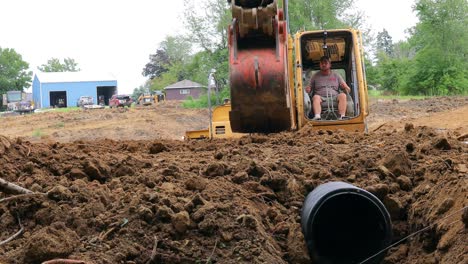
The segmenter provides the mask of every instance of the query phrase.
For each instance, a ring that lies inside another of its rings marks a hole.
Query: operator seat
[[[324,99],[322,103],[321,104],[321,116],[322,120],[337,120],[340,116],[338,110],[338,102],[335,96],[329,96],[328,97],[324,97]],[[354,108],[354,103],[352,98],[350,94],[346,94],[347,100],[347,104],[345,116],[350,117],[354,117],[355,113]]]

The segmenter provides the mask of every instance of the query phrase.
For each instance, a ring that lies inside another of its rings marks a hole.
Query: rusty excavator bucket
[[[276,0],[230,0],[233,20],[229,28],[230,77],[231,99],[230,123],[233,131],[243,133],[272,133],[291,129],[291,101],[288,83],[287,58],[287,49],[288,35],[283,9],[279,9]]]

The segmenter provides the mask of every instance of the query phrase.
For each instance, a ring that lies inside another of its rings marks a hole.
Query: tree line
[[[410,36],[407,40],[393,43],[391,37],[386,30],[378,33],[375,43],[376,51],[375,63],[367,62],[367,75],[368,83],[374,85],[380,89],[392,94],[409,95],[468,95],[468,82],[467,78],[468,68],[468,32],[467,23],[468,5],[466,0],[417,0],[413,9],[417,14],[419,21],[413,28],[409,29]]]
[[[373,37],[373,33],[366,24],[365,15],[362,11],[356,10],[354,0],[290,0],[288,8],[290,33],[300,30],[329,29],[353,27],[361,30],[365,39],[367,78],[369,85],[386,93],[400,95],[468,95],[467,65],[468,31],[467,23],[468,3],[464,0],[416,0],[413,9],[420,21],[408,30],[409,39],[395,43],[385,29]],[[184,13],[183,20],[186,30],[184,34],[167,36],[157,47],[154,53],[149,55],[149,62],[143,66],[142,74],[147,77],[147,82],[134,90],[134,94],[149,91],[161,90],[172,83],[187,79],[206,85],[210,69],[216,69],[216,78],[223,97],[229,96],[228,81],[227,27],[231,20],[230,7],[226,0],[184,0]],[[22,90],[32,84],[32,72],[28,70],[29,66],[14,49],[0,47],[0,93],[10,90]],[[46,63],[37,68],[42,71],[80,71],[77,64],[72,58],[67,58],[62,62],[56,58],[52,58]]]
[[[302,30],[345,28],[351,27],[359,29],[363,32],[366,54],[367,81],[370,86],[387,94],[402,95],[423,95],[427,96],[444,95],[468,95],[467,65],[468,33],[467,21],[468,7],[466,0],[416,0],[413,10],[419,19],[418,23],[408,30],[409,36],[407,40],[394,43],[388,32],[384,29],[375,36],[366,24],[365,15],[362,11],[356,10],[354,0],[290,0],[288,8],[290,33]],[[168,36],[158,47],[143,70],[143,75],[149,79],[140,89],[158,90],[172,83],[186,79],[205,84],[211,67],[217,70],[217,77],[222,87],[226,87],[228,76],[227,26],[231,19],[229,6],[225,0],[211,0],[195,1],[185,0],[184,24],[187,30],[186,34],[175,36]]]

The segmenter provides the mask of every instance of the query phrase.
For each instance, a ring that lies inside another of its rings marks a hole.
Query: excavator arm
[[[229,117],[233,132],[248,133],[273,133],[291,129],[293,112],[291,104],[291,94],[289,85],[288,70],[288,53],[287,46],[288,40],[287,23],[282,9],[278,7],[277,0],[227,0],[231,4],[232,22],[229,28],[229,36],[228,40],[231,96],[231,109]],[[287,5],[287,1],[283,0],[283,7]]]

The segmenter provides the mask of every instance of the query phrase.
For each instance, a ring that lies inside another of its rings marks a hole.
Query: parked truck
[[[3,99],[2,102],[4,106],[6,106],[7,111],[20,113],[20,114],[33,112],[35,110],[34,103],[30,95],[21,91],[7,91],[7,93],[2,95]]]

